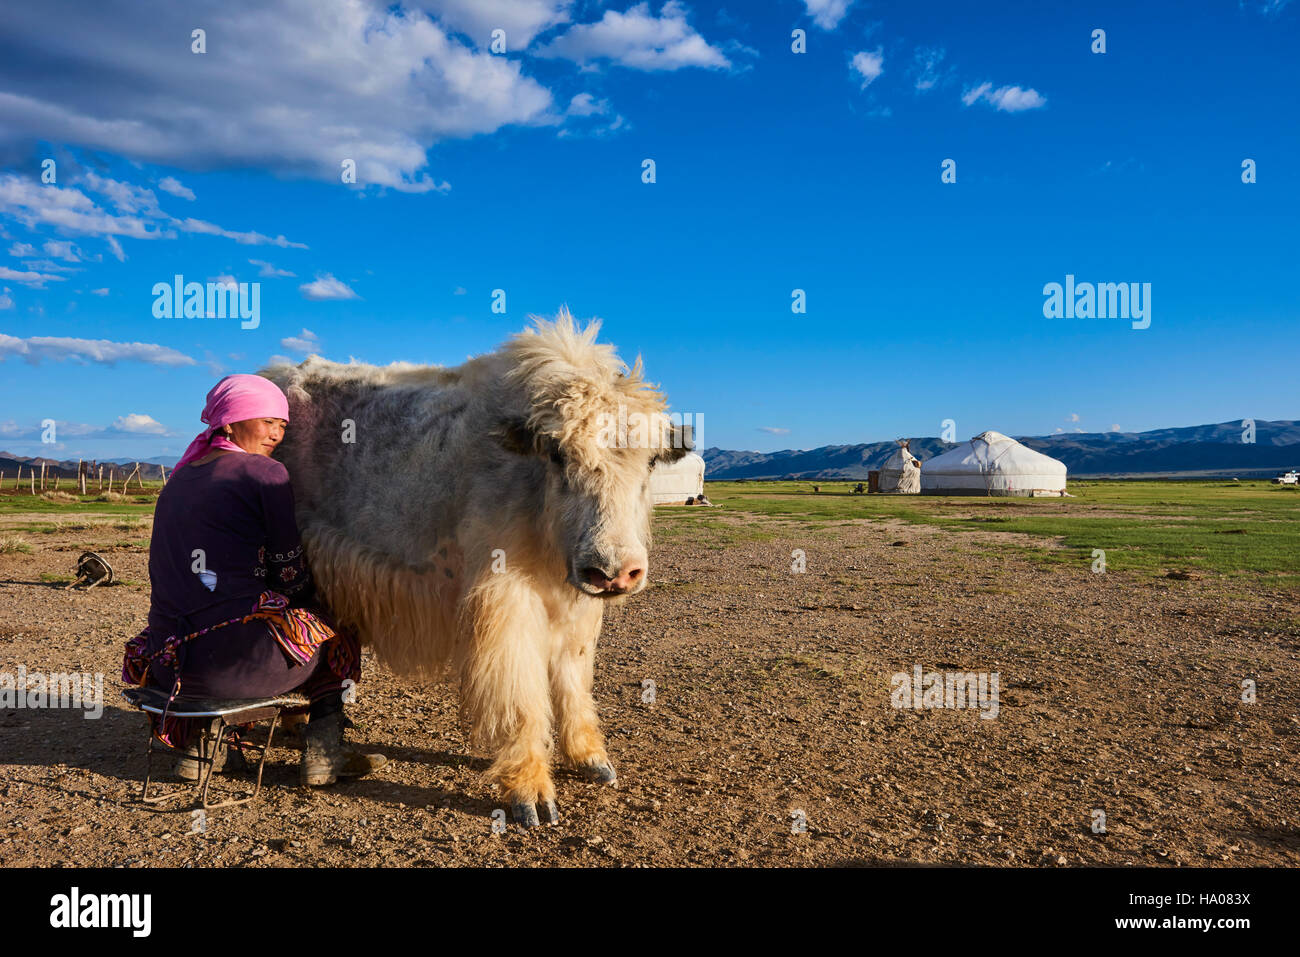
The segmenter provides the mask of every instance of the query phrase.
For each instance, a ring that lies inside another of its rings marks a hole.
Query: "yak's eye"
[[[648,471],[653,471],[654,468],[658,460],[658,455],[655,455],[650,458],[648,467]]]
[[[551,462],[562,468],[565,465],[562,453],[557,448],[556,450],[552,450],[549,456]]]

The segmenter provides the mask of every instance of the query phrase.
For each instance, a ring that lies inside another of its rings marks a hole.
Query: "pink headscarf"
[[[202,458],[215,448],[244,451],[240,446],[224,437],[220,431],[221,426],[245,420],[271,417],[289,420],[288,402],[284,394],[276,384],[261,376],[249,374],[231,374],[219,381],[207,395],[207,400],[200,419],[209,426],[193,440],[175,467],[176,470],[194,460]]]

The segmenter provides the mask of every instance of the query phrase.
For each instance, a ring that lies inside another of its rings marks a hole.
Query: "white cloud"
[[[1070,413],[1068,420],[1071,422],[1079,422],[1080,418],[1079,414],[1075,413]]]
[[[80,271],[76,267],[54,262],[48,259],[29,259],[23,264],[28,270],[33,271],[55,273],[70,272],[76,272]]]
[[[1033,89],[1023,89],[1018,86],[1005,86],[994,90],[991,83],[986,82],[976,87],[967,89],[962,96],[962,101],[967,107],[982,99],[1000,111],[1015,112],[1038,108],[1046,105],[1046,99]]]
[[[1122,430],[1119,424],[1112,424],[1110,428],[1110,432],[1121,432]]]
[[[5,11],[5,55],[0,61],[0,147],[27,148],[40,141],[77,145],[142,161],[186,168],[255,168],[338,183],[341,161],[355,159],[358,183],[415,192],[440,189],[440,182],[427,174],[428,150],[439,141],[494,132],[508,125],[556,125],[551,92],[524,72],[521,60],[476,50],[453,38],[421,9],[366,0],[268,0],[250,5],[218,0],[118,6],[69,0],[50,0]],[[450,1],[441,4],[449,21],[465,28],[495,17],[520,38],[563,15],[554,4]],[[199,24],[208,31],[207,53],[190,53],[190,32]],[[49,82],[50,63],[59,65],[59,82]]]
[[[78,248],[71,242],[46,241],[43,245],[43,250],[46,255],[72,262],[78,262],[83,261]]]
[[[208,222],[192,218],[183,220],[172,220],[173,224],[182,231],[192,233],[221,236],[246,245],[273,245],[285,248],[309,249],[306,244],[287,240],[283,235],[272,238],[254,231],[246,232],[233,231]]]
[[[583,119],[608,116],[611,111],[611,105],[608,99],[597,100],[589,93],[584,92],[574,96],[565,111],[565,116]],[[597,121],[586,125],[578,124],[567,126],[560,129],[557,134],[559,138],[582,137],[600,137],[627,127],[626,119],[621,115],[617,115],[608,122]]]
[[[299,336],[282,338],[280,342],[281,347],[291,351],[305,354],[319,351],[320,347],[319,337],[308,329],[303,328]]]
[[[525,49],[538,34],[556,25],[570,22],[571,0],[425,0],[424,6],[449,30],[464,34],[480,49],[488,48],[492,31],[498,28],[504,30],[507,51],[515,52]]]
[[[1256,0],[1255,7],[1266,17],[1272,17],[1281,13],[1289,4],[1292,0]],[[1245,8],[1251,5],[1247,3],[1247,0],[1239,0],[1239,8]]]
[[[609,111],[609,101],[605,99],[596,101],[592,94],[584,92],[574,96],[565,112],[567,116],[576,116],[581,117],[602,114]]]
[[[14,301],[10,293],[10,288],[6,287],[0,290],[0,310],[12,309],[14,305]]]
[[[209,280],[220,285],[238,285],[239,281],[235,276],[228,274],[222,274],[212,278]]]
[[[758,430],[775,435],[782,435],[789,434],[790,430],[789,428],[779,427],[758,427]]]
[[[121,235],[141,239],[156,239],[164,235],[156,229],[151,231],[146,221],[134,215],[118,216],[104,211],[88,196],[78,189],[51,184],[43,185],[15,174],[0,175],[0,214],[9,215],[30,229],[38,225],[56,226],[72,232],[94,235]]]
[[[912,67],[912,71],[915,78],[915,90],[924,92],[931,89],[940,83],[944,78],[944,73],[941,69],[941,62],[945,55],[945,50],[941,48],[929,48],[921,47],[914,52]]]
[[[13,257],[20,258],[34,257],[37,253],[36,249],[30,244],[15,242],[9,249],[8,254]]]
[[[41,185],[13,174],[0,175],[0,214],[8,214],[30,228],[40,225],[51,225],[72,232],[104,236],[114,257],[125,262],[126,255],[115,235],[139,239],[176,239],[179,232],[219,236],[246,245],[272,245],[284,248],[308,249],[306,244],[289,240],[283,234],[271,237],[256,231],[236,231],[196,218],[174,219],[159,208],[156,197],[151,190],[88,172],[78,180],[87,188],[104,195],[122,215],[107,212],[79,188]],[[73,262],[100,261],[101,256],[88,257],[73,243],[66,241],[46,241],[43,248],[47,255]],[[32,245],[15,243],[9,253],[36,254]]]
[[[105,287],[91,290],[92,294],[97,296],[104,297],[108,295],[111,289]]]
[[[53,275],[29,270],[17,271],[5,266],[0,266],[0,279],[15,281],[36,288],[43,288],[44,283],[51,281],[64,281],[66,277]]]
[[[196,360],[171,348],[156,344],[135,342],[131,343],[63,337],[41,337],[19,338],[0,333],[0,361],[10,358],[21,358],[34,365],[45,359],[60,361],[71,359],[82,363],[94,362],[112,365],[119,361],[139,361],[155,365],[172,366],[196,365]]]
[[[818,27],[826,31],[834,30],[846,14],[853,0],[804,0],[807,13]]]
[[[287,356],[279,354],[274,354],[267,359],[266,365],[270,366],[277,365],[297,365],[297,361]]]
[[[1064,429],[1061,427],[1057,427],[1053,430],[1053,434],[1059,434],[1064,432]]]
[[[675,70],[686,67],[729,68],[731,63],[720,49],[712,46],[687,23],[685,6],[675,0],[666,0],[658,17],[650,14],[648,2],[641,2],[622,13],[607,9],[599,22],[576,25],[535,52],[540,57],[568,59],[584,65],[593,60],[608,60],[625,67],[649,71],[660,70]]]
[[[851,62],[852,69],[864,78],[860,89],[864,89],[883,73],[883,49],[879,48],[874,52],[861,51],[855,54]]]
[[[25,425],[11,419],[0,423],[0,438],[15,440],[39,440],[44,430],[40,425]],[[84,423],[78,423],[62,420],[55,420],[56,432],[62,436],[84,437],[105,431],[97,426]],[[63,443],[52,443],[53,448],[63,448]],[[42,443],[42,450],[52,447],[48,444]],[[44,450],[37,455],[45,457]]]
[[[191,201],[196,200],[196,194],[190,189],[181,184],[176,178],[170,176],[165,178],[158,183],[158,187],[165,192],[177,197]]]
[[[453,295],[461,296],[462,295],[467,295],[467,291],[463,286],[459,286],[453,291]]]
[[[85,185],[91,191],[104,195],[119,213],[128,214],[142,213],[148,216],[155,217],[162,215],[155,192],[150,189],[110,178],[100,176],[90,169],[82,173],[76,183]]]
[[[147,414],[131,413],[125,416],[119,416],[109,428],[114,431],[142,434],[150,434],[163,435],[167,434],[167,428]]]
[[[169,435],[167,428],[146,414],[132,413],[125,416],[120,416],[108,426],[62,420],[54,420],[59,438],[67,437],[105,439],[117,439],[140,435]],[[39,425],[24,425],[12,419],[0,423],[0,439],[40,441],[43,430]],[[44,457],[50,448],[61,449],[66,447],[63,442],[51,445],[43,443],[37,455]]]
[[[296,274],[290,271],[278,268],[269,262],[255,259],[249,259],[248,262],[253,265],[260,267],[258,275],[264,278],[277,278],[296,277]]]
[[[300,290],[304,298],[314,301],[356,299],[360,297],[350,288],[331,274],[327,273],[318,276],[313,282],[301,285]]]

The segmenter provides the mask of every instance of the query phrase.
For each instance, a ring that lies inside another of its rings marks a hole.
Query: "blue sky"
[[[663,385],[674,410],[703,416],[704,445],[767,451],[938,434],[948,418],[962,439],[989,428],[1020,436],[1297,416],[1300,93],[1300,5],[1285,0],[1062,4],[794,0],[746,4],[459,0],[390,5],[357,0],[103,4],[56,1],[0,14],[0,449],[31,456],[121,458],[178,455],[197,431],[205,393],[224,373],[254,371],[274,356],[457,363],[566,304]],[[224,276],[260,284],[259,326],[242,330],[238,319],[155,317],[153,287],[178,275],[203,283]],[[1150,328],[1135,329],[1126,318],[1044,318],[1044,285],[1070,275],[1083,281],[1151,283]],[[357,183],[341,183],[341,161],[356,161]],[[794,289],[806,291],[807,313],[791,312]],[[956,183],[941,183],[943,160],[956,161]],[[492,313],[494,289],[506,291],[506,314]],[[56,442],[40,442],[45,419],[57,422]],[[806,53],[791,51],[793,30],[806,31]],[[505,53],[489,49],[496,27],[505,30]],[[55,183],[41,182],[43,160],[55,160]],[[1243,160],[1254,160],[1257,182],[1242,183]],[[655,160],[655,183],[641,182],[644,159]],[[1091,52],[1096,28],[1105,30],[1106,53]],[[205,53],[192,52],[194,28],[204,29]]]

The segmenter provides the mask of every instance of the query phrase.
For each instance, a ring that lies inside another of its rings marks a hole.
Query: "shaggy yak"
[[[669,422],[664,397],[642,378],[641,359],[629,370],[609,345],[595,343],[598,321],[579,331],[566,308],[551,322],[540,319],[496,350],[453,368],[396,362],[386,367],[334,363],[312,355],[299,365],[276,365],[261,371],[287,393],[292,421],[275,456],[288,467],[307,556],[319,591],[342,626],[351,627],[398,673],[424,678],[459,677],[462,717],[475,742],[495,753],[488,777],[503,789],[519,824],[535,826],[543,809],[552,823],[558,820],[550,763],[555,731],[564,762],[598,783],[616,783],[591,695],[594,653],[606,602],[620,602],[646,588],[652,507],[648,478],[655,461],[673,462],[688,452],[689,432]]]

